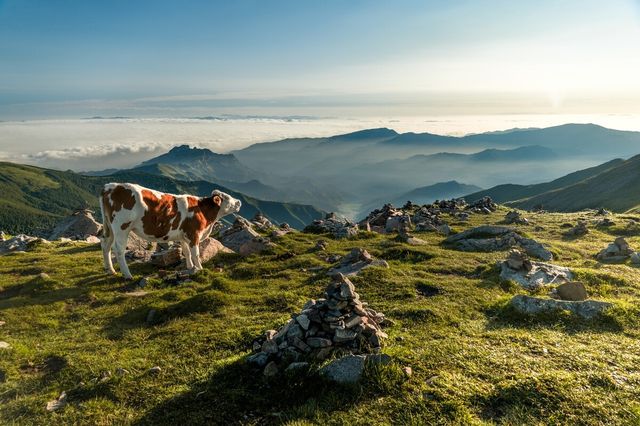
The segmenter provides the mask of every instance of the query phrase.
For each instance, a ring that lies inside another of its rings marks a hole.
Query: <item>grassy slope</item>
[[[549,182],[538,184],[527,185],[505,184],[464,196],[469,203],[480,199],[486,196],[490,196],[493,200],[499,203],[511,202],[528,198],[573,185],[602,173],[622,164],[625,160],[615,159],[597,166],[574,172]]]
[[[608,170],[570,186],[547,192],[528,198],[509,203],[520,208],[530,209],[541,204],[546,209],[553,211],[575,211],[587,208],[594,208],[605,207],[614,211],[621,212],[637,208],[640,204],[640,199],[637,189],[640,185],[640,156],[636,156]]]
[[[241,361],[255,335],[282,324],[310,298],[317,298],[329,280],[302,268],[327,265],[311,250],[319,236],[296,233],[284,237],[275,253],[240,259],[230,255],[215,261],[224,263],[224,272],[214,272],[211,264],[190,283],[170,288],[154,283],[140,293],[128,293],[118,277],[106,277],[102,272],[98,247],[71,242],[40,246],[31,252],[0,257],[0,320],[6,321],[0,332],[12,348],[0,350],[0,367],[6,378],[0,385],[0,423],[35,424],[267,424],[423,424],[428,423],[501,424],[624,424],[640,422],[640,360],[637,298],[640,294],[640,278],[635,268],[627,265],[599,265],[591,256],[613,239],[612,235],[595,230],[580,240],[563,240],[560,225],[588,214],[544,214],[530,217],[535,225],[522,228],[529,234],[550,245],[560,264],[573,267],[594,298],[615,301],[619,307],[605,318],[588,324],[560,315],[549,318],[520,318],[503,308],[507,300],[522,289],[500,282],[492,266],[504,253],[461,253],[441,248],[442,237],[432,233],[419,235],[431,244],[417,248],[395,242],[391,236],[361,234],[360,240],[329,241],[329,253],[343,253],[359,245],[390,261],[391,269],[373,269],[353,280],[362,298],[394,320],[384,351],[394,356],[395,364],[382,370],[369,370],[361,388],[330,388],[317,378],[300,376],[268,382]],[[618,227],[608,232],[628,235],[632,246],[640,247],[640,228],[623,226],[625,219],[617,217]],[[70,403],[60,412],[46,413],[45,404],[65,389]],[[473,216],[471,225],[452,223],[455,230],[502,219],[505,210],[490,216]],[[418,295],[415,287],[426,284],[441,288],[441,293],[430,298]],[[289,249],[299,256],[278,262],[274,256]],[[414,375],[404,381],[398,367],[411,365]],[[131,269],[140,277],[152,268],[138,264]],[[151,325],[145,321],[151,308],[158,312]],[[145,372],[156,364],[163,369],[157,376]],[[129,373],[118,377],[116,369],[125,368]]]

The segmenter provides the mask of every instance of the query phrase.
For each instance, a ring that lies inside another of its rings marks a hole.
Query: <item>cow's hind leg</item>
[[[117,273],[116,272],[113,266],[111,255],[112,247],[114,243],[114,238],[113,233],[109,232],[108,237],[106,234],[101,240],[101,244],[103,255],[104,266],[107,273],[112,275]]]
[[[186,242],[182,242],[180,243],[181,245],[182,253],[185,259],[187,269],[191,270],[195,267],[191,259],[191,254],[189,246]]]
[[[132,276],[126,262],[125,255],[126,247],[128,239],[129,232],[118,233],[115,237],[115,251],[117,260],[122,274],[125,279],[132,279]]]

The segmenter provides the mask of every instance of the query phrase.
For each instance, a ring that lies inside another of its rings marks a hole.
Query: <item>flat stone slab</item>
[[[578,316],[585,319],[592,319],[596,317],[614,304],[608,302],[592,300],[578,301],[571,301],[542,298],[524,295],[516,295],[511,299],[510,304],[515,310],[523,314],[532,315],[552,313],[560,311],[569,311]]]
[[[512,269],[506,260],[500,264],[501,270],[500,277],[505,280],[511,280],[517,283],[524,288],[531,290],[547,285],[554,284],[561,284],[569,282],[573,279],[573,275],[569,268],[542,262],[531,262],[532,269],[528,271],[525,269]]]

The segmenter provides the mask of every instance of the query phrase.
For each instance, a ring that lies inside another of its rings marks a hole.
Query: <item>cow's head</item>
[[[227,215],[237,213],[240,211],[241,205],[241,201],[234,198],[227,194],[223,192],[218,190],[214,190],[211,195],[215,204],[219,206],[219,212],[217,216],[217,220]]]

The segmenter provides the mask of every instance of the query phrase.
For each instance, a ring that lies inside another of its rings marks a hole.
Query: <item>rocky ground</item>
[[[207,243],[213,256],[198,275],[187,275],[177,266],[161,270],[150,260],[131,264],[137,279],[130,283],[103,274],[99,244],[66,239],[50,242],[2,235],[0,267],[0,423],[35,424],[406,424],[445,423],[468,424],[632,424],[640,421],[639,270],[640,216],[595,211],[570,214],[511,212],[486,201],[472,207],[446,201],[430,207],[408,205],[403,209],[382,208],[357,225],[331,215],[305,233],[272,228],[262,219],[240,222],[221,233],[219,239],[243,254],[224,251],[215,243]],[[71,238],[86,240],[85,233],[73,229]]]

